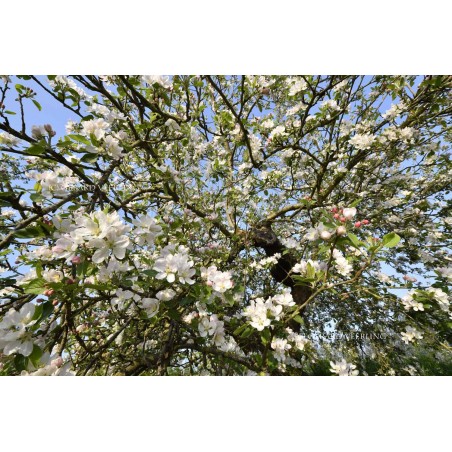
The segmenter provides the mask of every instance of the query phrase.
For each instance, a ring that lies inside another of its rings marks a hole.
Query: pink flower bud
[[[365,219],[363,221],[362,219],[362,224],[365,225],[369,224],[370,223],[369,220]]]
[[[362,223],[359,221],[358,221],[354,223],[354,225],[356,228],[360,228]]]
[[[345,223],[347,221],[345,217],[340,217],[339,221],[343,223]]]
[[[339,213],[335,213],[333,217],[336,219],[339,219],[340,218],[340,214]]]
[[[72,263],[77,264],[81,263],[81,257],[79,256],[74,256],[71,260]]]
[[[332,213],[337,213],[338,212],[338,208],[337,207],[333,207],[331,210]]]

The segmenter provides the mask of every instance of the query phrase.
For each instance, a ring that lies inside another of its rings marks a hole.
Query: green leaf
[[[34,104],[38,109],[40,112],[42,109],[42,107],[36,100],[32,99],[32,101]]]
[[[18,231],[13,234],[17,238],[23,238],[21,239],[31,238],[46,237],[48,234],[48,230],[47,230],[40,224],[39,224],[35,226],[30,226],[24,229]]]
[[[195,303],[195,298],[191,297],[186,297],[181,300],[180,299],[179,305],[184,306]]]
[[[111,290],[111,287],[107,284],[96,284],[86,283],[82,286],[85,288],[102,291]]]
[[[146,270],[145,270],[140,273],[142,273],[146,275],[151,277],[155,277],[158,273],[157,271],[150,269]]]
[[[51,301],[47,301],[41,305],[42,307],[42,313],[40,319],[39,317],[39,321],[41,321],[47,318],[53,313],[54,309],[54,307]]]
[[[254,331],[254,328],[249,325],[247,325],[245,329],[239,337],[246,338],[252,335]]]
[[[88,163],[93,163],[97,161],[100,155],[91,153],[87,153],[83,155],[80,160],[83,162]]]
[[[263,344],[266,345],[271,341],[271,334],[269,330],[268,329],[264,329],[261,333],[261,339]]]
[[[359,248],[361,245],[361,243],[357,236],[352,233],[348,233],[347,235],[350,241],[355,248]]]
[[[315,278],[315,275],[316,271],[314,267],[309,263],[308,262],[306,269],[306,273],[307,279],[311,280]]]
[[[389,248],[395,247],[399,242],[401,238],[400,237],[400,236],[393,232],[392,232],[385,235],[382,240],[382,246]]]
[[[46,289],[47,281],[42,278],[37,278],[23,286],[24,292],[28,294],[33,294],[38,295],[43,293]],[[35,311],[36,314],[36,310],[39,310],[40,306],[37,306],[37,307]],[[38,318],[37,316],[36,319]]]
[[[304,324],[304,320],[303,319],[300,315],[296,315],[296,316],[292,318],[298,323],[302,325]]]
[[[245,330],[248,326],[248,324],[244,324],[234,330],[233,334],[236,335],[241,335]]]
[[[45,148],[40,145],[36,144],[33,144],[27,149],[27,153],[31,155],[35,156],[43,154],[46,150]]]
[[[38,368],[40,364],[40,359],[43,353],[40,347],[35,344],[34,343],[32,353],[29,355],[28,359],[30,360],[34,367]]]
[[[169,309],[167,313],[170,318],[174,320],[179,321],[181,319],[181,315],[177,310],[173,309]]]
[[[81,135],[77,134],[68,134],[70,135],[66,135],[73,140],[81,143],[87,145],[91,145],[91,143],[89,139]]]
[[[30,199],[34,202],[40,202],[44,200],[44,198],[41,194],[37,193],[35,193],[30,195]]]
[[[357,199],[350,204],[349,203],[349,207],[355,207],[361,202],[363,198],[359,198]]]
[[[40,263],[39,261],[36,265],[35,270],[36,268],[36,273],[38,277],[38,278],[42,278],[42,271],[43,269],[41,261]]]
[[[92,142],[93,146],[98,147],[101,145],[100,141],[98,140],[94,134],[95,133],[91,133],[90,136],[91,144]]]
[[[76,273],[77,277],[81,278],[86,275],[87,272],[89,267],[89,263],[88,261],[84,261],[79,264],[77,264],[76,271]]]
[[[26,370],[26,369],[28,365],[28,358],[23,356],[19,354],[15,356],[14,361],[14,365],[17,371],[22,372],[20,371]]]

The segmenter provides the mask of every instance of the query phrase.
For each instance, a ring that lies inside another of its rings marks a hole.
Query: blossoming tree
[[[450,374],[451,318],[447,283],[452,277],[450,250],[450,208],[451,76],[47,76],[3,77],[0,83],[1,210],[0,225],[0,373],[6,375],[373,375]],[[40,110],[43,98],[55,106],[41,112],[42,124],[29,123],[31,109]],[[63,131],[51,124],[56,116],[71,117]]]

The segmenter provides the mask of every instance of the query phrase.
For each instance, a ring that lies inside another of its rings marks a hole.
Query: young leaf
[[[382,240],[382,244],[384,247],[391,248],[396,246],[399,242],[401,238],[396,233],[392,232],[385,235]]]

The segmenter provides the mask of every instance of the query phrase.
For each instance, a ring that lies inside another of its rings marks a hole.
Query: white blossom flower
[[[111,304],[116,307],[120,310],[124,309],[127,302],[129,300],[134,296],[133,292],[129,290],[124,290],[120,288],[118,288],[115,293],[116,297],[111,300]]]
[[[158,300],[163,301],[168,301],[174,298],[176,294],[176,292],[170,288],[157,292],[156,297]]]
[[[349,264],[347,260],[339,250],[335,249],[333,251],[333,255],[338,273],[344,276],[348,276],[351,272],[353,268],[351,264]]]
[[[89,137],[92,133],[98,141],[99,140],[105,137],[106,131],[110,128],[110,124],[105,121],[105,120],[101,118],[85,121],[82,122],[83,131],[85,135]]]
[[[223,293],[232,288],[233,287],[233,283],[230,272],[222,272],[218,270],[216,266],[209,266],[211,267],[201,269],[201,277],[207,279],[207,285],[211,286],[215,292]]]
[[[18,146],[21,142],[22,140],[8,133],[4,132],[5,133],[0,133],[0,144],[2,144],[13,147]]]
[[[107,259],[111,252],[117,259],[124,259],[127,247],[129,246],[130,240],[126,235],[122,235],[118,236],[112,231],[107,233],[106,237],[102,239],[98,238],[94,238],[87,243],[87,246],[91,248],[97,248],[93,255],[92,260],[94,263],[98,264],[102,262]]]
[[[106,153],[112,157],[113,157],[113,159],[117,160],[124,156],[123,151],[122,153],[123,149],[119,144],[119,140],[110,135],[109,135],[104,138],[104,143],[103,145],[105,148]]]
[[[285,131],[285,127],[283,126],[276,126],[272,131],[269,136],[269,139],[271,139],[275,137],[276,136],[286,136],[287,134]]]
[[[154,317],[158,312],[159,308],[159,300],[152,298],[142,298],[141,303],[142,309],[146,311],[147,316],[150,318]]]
[[[355,216],[357,212],[356,208],[352,207],[353,208],[344,208],[342,214],[345,219],[350,220]]]
[[[447,279],[452,280],[452,267],[441,267],[435,269],[442,277]]]
[[[174,131],[178,131],[181,129],[179,125],[174,119],[170,118],[165,122],[165,124],[170,130]]]
[[[272,300],[276,303],[282,306],[286,306],[289,307],[295,305],[292,295],[289,290],[285,290],[282,294],[279,294],[272,297]]]
[[[287,351],[291,349],[291,346],[286,339],[276,338],[274,338],[271,343],[271,347],[274,351],[275,349],[274,355],[277,360],[281,362],[284,362],[286,358],[285,353]]]
[[[31,334],[32,333],[26,330],[36,322],[32,320],[35,312],[35,305],[31,303],[27,303],[21,307],[20,311],[16,311],[13,307],[8,311],[0,323],[0,350],[3,350],[3,354],[8,355],[16,353],[22,354],[24,356],[29,356],[32,352],[34,343]]]
[[[293,96],[307,88],[307,83],[303,79],[299,78],[295,79],[292,79],[289,91],[289,96]]]
[[[162,87],[166,89],[170,89],[172,88],[172,84],[168,76],[156,75],[144,75],[142,78],[143,81],[151,86],[155,84],[156,83]]]
[[[405,310],[409,310],[412,309],[415,311],[424,311],[424,307],[423,304],[415,300],[414,300],[413,296],[415,292],[416,291],[412,291],[402,297],[402,303],[404,306]]]
[[[153,245],[156,237],[160,236],[162,234],[162,230],[161,226],[157,224],[156,220],[152,218],[147,215],[143,215],[132,221],[136,228],[133,233],[137,236],[137,244],[141,246],[145,244],[149,245]]]
[[[410,326],[407,326],[405,332],[401,332],[402,341],[403,341],[407,344],[414,341],[416,339],[422,339],[423,337],[422,333],[421,333],[414,328]]]
[[[375,142],[376,138],[374,135],[366,134],[355,134],[349,141],[349,143],[353,145],[355,147],[360,150],[365,150],[370,148],[374,142]]]
[[[355,376],[359,374],[359,371],[357,370],[355,365],[350,363],[347,363],[345,359],[342,359],[342,361],[336,362],[330,361],[331,368],[330,371],[340,376]]]
[[[447,311],[449,310],[449,299],[448,294],[443,291],[439,288],[437,288],[431,287],[427,289],[427,292],[432,295],[434,299],[438,302],[439,305],[442,310]]]
[[[42,276],[46,281],[55,283],[60,282],[63,278],[64,274],[60,271],[52,269],[48,270],[46,270],[42,272]]]

